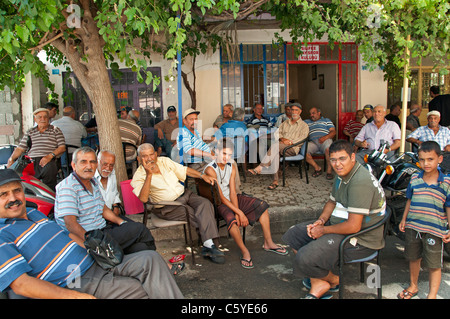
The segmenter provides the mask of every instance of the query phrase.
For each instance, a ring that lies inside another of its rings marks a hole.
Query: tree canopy
[[[413,58],[433,57],[438,65],[444,65],[449,62],[450,28],[450,5],[448,0],[218,0],[76,0],[69,1],[55,0],[0,0],[0,84],[8,86],[17,91],[23,89],[24,77],[29,72],[42,78],[49,89],[53,91],[54,85],[49,80],[48,72],[36,54],[41,50],[45,50],[50,61],[55,65],[68,65],[75,74],[91,100],[96,114],[101,114],[97,120],[101,145],[121,155],[120,141],[112,91],[108,79],[107,70],[118,71],[120,62],[137,72],[138,80],[157,86],[160,80],[147,71],[154,52],[162,52],[167,60],[172,61],[173,70],[177,67],[175,58],[178,51],[194,56],[220,44],[227,34],[214,27],[219,22],[232,28],[235,23],[267,12],[279,21],[280,29],[289,31],[292,42],[300,44],[326,36],[330,44],[352,41],[358,44],[360,53],[371,68],[382,67],[388,76],[397,76],[407,61],[404,53],[407,46]],[[276,41],[287,41],[279,36]],[[443,68],[441,72],[449,72]]]

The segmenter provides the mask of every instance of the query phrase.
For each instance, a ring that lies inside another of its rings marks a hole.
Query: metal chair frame
[[[356,233],[349,235],[344,238],[340,244],[339,249],[339,298],[342,299],[343,295],[344,280],[343,279],[343,269],[345,264],[356,263],[360,263],[360,282],[364,284],[364,263],[375,259],[376,263],[380,270],[380,280],[379,287],[377,287],[377,298],[382,299],[381,269],[380,264],[380,255],[382,248],[377,250],[373,253],[366,257],[361,259],[348,261],[344,262],[344,247],[347,242],[352,238],[371,231],[379,227],[384,227],[383,232],[383,237],[386,238],[388,228],[387,224],[391,216],[392,209],[387,205],[384,217],[379,221],[371,226],[364,229]]]

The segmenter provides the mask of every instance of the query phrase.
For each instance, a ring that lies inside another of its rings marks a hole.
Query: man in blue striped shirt
[[[100,189],[94,177],[98,164],[95,152],[90,147],[83,147],[78,149],[74,152],[72,161],[73,173],[57,185],[56,191],[55,212],[55,218],[57,222],[61,227],[78,236],[84,239],[85,232],[96,229],[101,229],[109,233],[119,244],[126,254],[132,253],[143,250],[156,249],[152,235],[146,226],[121,216],[117,215],[105,205]]]
[[[0,291],[10,293],[10,297],[21,297],[45,299],[50,298],[68,298],[72,299],[79,298],[183,298],[163,259],[155,251],[145,251],[130,255],[124,257],[122,264],[116,266],[112,272],[104,270],[94,262],[83,246],[81,238],[62,230],[55,222],[47,220],[45,215],[34,209],[27,209],[25,205],[26,200],[20,177],[11,169],[0,170]]]
[[[307,163],[313,166],[314,170],[313,177],[318,177],[323,172],[317,163],[316,163],[311,154],[319,153],[324,154],[327,163],[327,167],[326,171],[327,175],[327,179],[331,180],[333,177],[332,172],[332,168],[329,161],[329,152],[328,150],[336,133],[335,127],[333,123],[330,119],[322,117],[320,108],[314,107],[310,109],[310,119],[305,120],[309,127],[309,135],[308,152],[306,158]]]

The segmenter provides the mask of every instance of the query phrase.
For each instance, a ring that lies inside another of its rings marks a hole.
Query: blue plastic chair
[[[283,188],[285,185],[285,180],[286,162],[298,162],[300,178],[302,179],[303,178],[302,173],[302,166],[305,166],[306,183],[309,184],[307,168],[306,162],[305,162],[307,151],[308,142],[308,138],[306,138],[285,148],[283,151],[283,153],[280,158],[280,162],[282,163],[283,181]],[[286,151],[291,148],[299,145],[302,144],[303,142],[303,144],[298,154],[294,156],[286,156]]]

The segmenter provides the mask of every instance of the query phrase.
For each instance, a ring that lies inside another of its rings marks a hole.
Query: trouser
[[[124,256],[123,262],[107,272],[95,263],[80,279],[79,289],[74,282],[75,290],[93,295],[98,298],[105,299],[181,299],[183,296],[168,268],[167,264],[157,252],[148,250]]]
[[[186,189],[185,193],[174,201],[180,202],[184,206],[173,206],[167,205],[161,208],[155,208],[154,213],[160,218],[168,220],[186,220],[186,209],[188,212],[191,225],[199,229],[200,236],[203,242],[209,239],[219,238],[219,235],[214,214],[214,208],[212,204],[209,200],[198,195],[187,189]]]
[[[33,157],[34,165],[35,177],[40,180],[54,191],[57,183],[57,177],[58,169],[56,159],[53,159],[49,162],[43,167],[40,166],[39,163],[42,158],[43,157],[35,157],[34,159]]]
[[[166,154],[166,156],[170,157],[172,152],[173,144],[173,142],[164,137],[165,138],[160,139],[157,135],[157,130],[155,130],[155,148],[157,151],[159,147],[161,147],[163,152],[167,153]]]
[[[283,143],[276,143],[271,146],[266,155],[261,162],[261,166],[262,168],[261,173],[265,174],[272,173],[274,174],[274,181],[278,181],[281,173],[280,166],[280,158],[283,154],[284,149],[291,146]],[[291,148],[286,151],[285,156],[294,156],[298,153],[293,149],[295,148]],[[278,155],[277,153],[278,150]]]
[[[135,222],[125,217],[121,217],[128,222],[121,225],[109,224],[102,230],[108,233],[116,240],[123,250],[125,254],[129,254],[144,250],[156,250],[154,239],[149,229],[145,225],[141,223]]]
[[[341,241],[347,236],[339,234],[327,234],[322,236],[317,239],[313,239],[307,235],[307,226],[315,221],[309,221],[293,226],[282,236],[282,240],[292,248],[297,250],[294,263],[294,275],[319,279],[327,276],[330,271],[335,275],[339,275],[339,248]],[[375,251],[358,244],[354,246],[348,243],[344,247],[344,262],[350,260],[354,260],[367,257]]]

